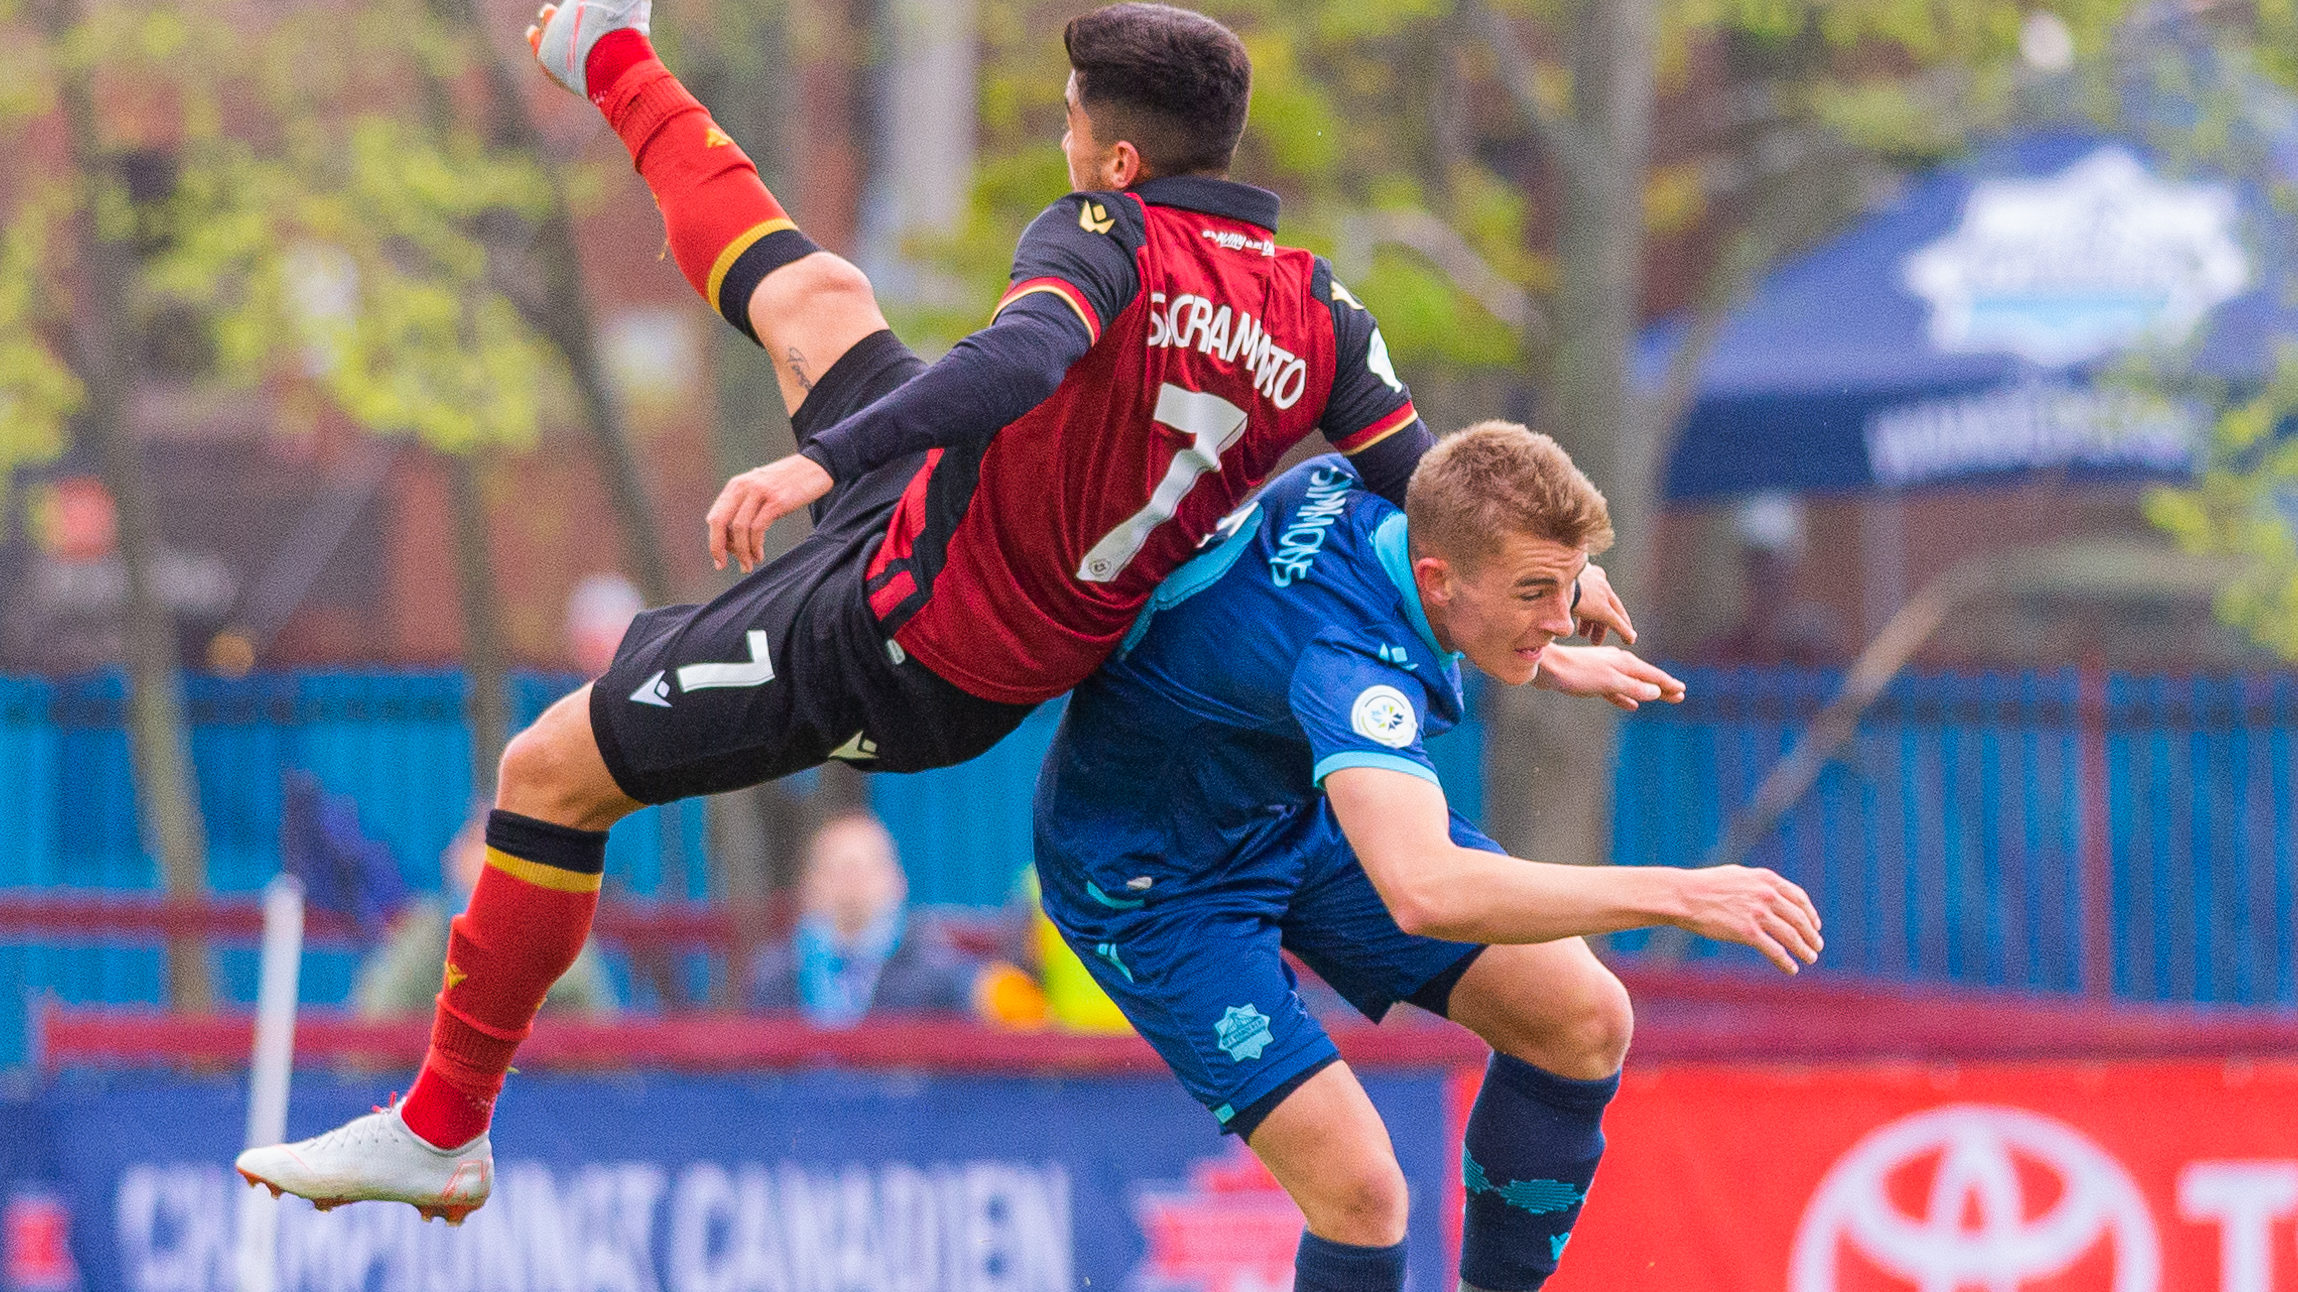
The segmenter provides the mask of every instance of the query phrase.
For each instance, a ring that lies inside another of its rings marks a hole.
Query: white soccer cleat
[[[543,6],[537,16],[537,24],[528,29],[528,41],[547,74],[558,84],[588,99],[585,70],[589,52],[610,31],[629,29],[648,35],[652,0],[566,0],[561,4]]]
[[[355,1119],[334,1130],[301,1142],[250,1149],[238,1156],[235,1169],[252,1185],[268,1187],[275,1197],[284,1192],[305,1197],[321,1212],[354,1201],[398,1201],[415,1206],[424,1219],[442,1218],[454,1226],[488,1200],[493,1172],[490,1138],[484,1133],[459,1148],[444,1151],[425,1142],[405,1125],[395,1105]]]

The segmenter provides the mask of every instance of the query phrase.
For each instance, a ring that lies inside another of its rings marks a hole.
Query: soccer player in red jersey
[[[929,367],[891,333],[861,272],[811,243],[763,186],[752,163],[656,58],[647,39],[648,0],[574,0],[544,11],[529,38],[547,72],[600,108],[662,208],[671,251],[696,291],[772,356],[801,452],[733,479],[709,513],[711,552],[750,573],[711,603],[650,610],[633,623],[606,675],[552,707],[506,750],[487,832],[489,866],[453,929],[429,1054],[406,1101],[310,1141],[242,1154],[243,1176],[320,1201],[399,1200],[457,1221],[491,1190],[490,1112],[543,995],[580,949],[596,906],[607,827],[640,805],[747,786],[836,759],[879,770],[914,771],[973,758],[1093,671],[1123,636],[1156,586],[1313,430],[1349,457],[1368,487],[1395,500],[1431,442],[1371,317],[1315,255],[1278,245],[1276,195],[1224,178],[1246,116],[1251,66],[1237,36],[1207,17],[1157,4],[1115,4],[1069,24],[1066,152],[1073,191],[1030,224],[991,322]],[[764,529],[780,514],[811,503],[816,531],[775,561],[759,565]],[[1597,575],[1582,617],[1627,629],[1625,614]]]

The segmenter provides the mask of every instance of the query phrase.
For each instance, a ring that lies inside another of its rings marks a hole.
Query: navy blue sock
[[[1295,1292],[1402,1292],[1405,1281],[1405,1243],[1382,1247],[1355,1246],[1328,1241],[1304,1230],[1296,1258]]]
[[[1618,1075],[1594,1081],[1564,1078],[1512,1057],[1495,1053],[1466,1127],[1462,1164],[1466,1195],[1461,1266],[1461,1281],[1484,1292],[1527,1292],[1541,1287],[1557,1266],[1604,1149],[1600,1117],[1618,1088]]]

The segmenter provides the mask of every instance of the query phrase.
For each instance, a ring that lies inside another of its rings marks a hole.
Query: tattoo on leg
[[[792,373],[793,378],[803,391],[811,391],[815,383],[807,373],[805,357],[799,349],[793,346],[787,349],[786,361]]]

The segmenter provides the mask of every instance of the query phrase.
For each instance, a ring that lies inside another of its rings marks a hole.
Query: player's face
[[[1077,86],[1076,74],[1072,72],[1065,88],[1067,123],[1062,143],[1067,163],[1071,186],[1074,191],[1098,190],[1106,186],[1099,181],[1104,149],[1093,137],[1092,124],[1082,108]]]
[[[1475,666],[1511,686],[1530,681],[1537,671],[1542,651],[1553,641],[1574,632],[1571,606],[1574,583],[1589,561],[1586,552],[1553,541],[1519,534],[1506,536],[1498,551],[1468,565],[1426,555],[1415,562],[1424,606],[1440,644],[1465,654]]]
[[[1133,144],[1121,140],[1103,141],[1096,137],[1092,121],[1083,108],[1078,90],[1076,74],[1072,71],[1065,89],[1067,123],[1062,143],[1073,191],[1124,190],[1144,176],[1141,159]]]

